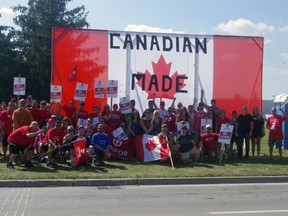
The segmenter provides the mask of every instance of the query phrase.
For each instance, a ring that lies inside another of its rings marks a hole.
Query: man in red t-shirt
[[[268,143],[269,145],[269,149],[270,159],[272,159],[272,155],[274,146],[275,144],[277,149],[278,147],[280,159],[282,159],[282,141],[284,137],[283,134],[282,128],[282,124],[285,120],[286,119],[286,115],[284,111],[281,106],[279,109],[282,113],[282,115],[277,115],[275,106],[271,109],[272,115],[267,120],[266,126],[269,130],[269,139]]]
[[[61,122],[56,120],[55,127],[49,130],[46,135],[39,147],[39,152],[44,153],[48,152],[47,153],[48,159],[47,166],[50,168],[54,168],[55,166],[55,160],[57,155],[59,151],[60,146],[63,144],[64,133],[61,127]]]
[[[37,131],[38,127],[38,122],[34,121],[28,126],[23,126],[19,128],[14,131],[8,136],[9,150],[11,154],[9,161],[7,165],[7,168],[12,169],[14,169],[13,163],[16,159],[18,154],[22,153],[24,155],[25,161],[25,166],[28,167],[34,166],[33,165],[30,160],[32,155],[33,155],[33,145],[35,141],[35,137],[39,134],[44,132],[44,129],[40,130]]]
[[[62,107],[62,108],[65,112],[67,117],[69,117],[72,121],[73,126],[76,126],[76,113],[75,113],[77,109],[74,106],[74,100],[70,100],[69,102],[69,106],[65,105],[61,103]]]
[[[200,147],[203,147],[203,155],[209,157],[215,157],[216,155],[216,150],[217,142],[219,135],[216,133],[212,133],[212,127],[209,123],[206,127],[206,134],[204,134],[201,136]]]
[[[30,111],[33,118],[33,121],[37,121],[39,123],[41,119],[41,112],[38,107],[38,103],[37,100],[34,100],[31,107],[25,108]]]
[[[85,126],[86,122],[86,121],[88,118],[88,112],[84,109],[85,105],[85,103],[84,102],[80,102],[79,104],[79,108],[77,109],[75,113],[75,117],[77,125],[77,127],[81,126]]]
[[[13,122],[12,118],[14,110],[14,104],[13,102],[9,102],[8,105],[8,109],[1,112],[0,118],[0,122],[1,134],[3,138],[2,143],[3,160],[6,157],[8,142],[8,137],[13,131]]]

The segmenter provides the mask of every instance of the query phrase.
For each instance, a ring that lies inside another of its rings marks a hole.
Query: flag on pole
[[[165,138],[161,139],[160,139],[156,136],[154,136],[145,134],[143,135],[136,136],[136,137],[134,141],[136,145],[136,149],[138,158],[138,160],[146,162],[149,162],[167,158],[170,154],[169,148],[167,143],[165,142]]]

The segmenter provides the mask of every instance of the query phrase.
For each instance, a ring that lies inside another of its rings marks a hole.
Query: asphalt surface
[[[170,185],[193,184],[234,184],[263,183],[288,183],[288,176],[273,177],[275,176],[267,177],[256,177],[229,177],[225,178],[221,177],[207,178],[146,178],[118,179],[62,179],[54,180],[56,179],[48,180],[50,179],[42,180],[0,180],[0,187],[84,187],[86,186],[91,187],[107,186],[105,187],[113,186],[144,185]]]

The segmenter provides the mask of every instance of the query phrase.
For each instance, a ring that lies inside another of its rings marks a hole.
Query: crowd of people
[[[0,126],[2,145],[1,152],[3,160],[7,160],[7,168],[13,169],[19,155],[22,164],[28,167],[34,166],[31,162],[32,157],[39,159],[42,163],[46,163],[48,168],[55,168],[56,162],[59,157],[70,162],[71,166],[75,166],[73,147],[75,141],[84,139],[87,156],[85,163],[91,163],[95,166],[104,166],[103,160],[111,157],[110,147],[111,141],[108,134],[121,126],[129,139],[133,139],[136,135],[149,134],[164,138],[169,145],[171,152],[171,157],[184,163],[197,163],[200,157],[207,159],[217,157],[223,153],[224,158],[235,157],[242,159],[243,155],[247,160],[250,155],[250,140],[252,145],[252,157],[259,158],[261,151],[261,140],[265,133],[265,123],[256,106],[249,115],[247,104],[243,106],[243,112],[239,114],[233,110],[231,119],[227,117],[225,109],[216,106],[216,100],[212,99],[210,105],[203,103],[204,90],[201,90],[200,102],[196,105],[197,99],[193,104],[186,107],[179,101],[175,107],[176,97],[166,110],[164,101],[160,101],[159,108],[155,102],[155,94],[152,100],[148,101],[148,108],[141,114],[136,107],[135,100],[130,100],[131,113],[122,115],[117,104],[113,104],[111,108],[107,103],[102,112],[97,104],[93,105],[91,114],[86,111],[84,102],[80,102],[78,107],[74,107],[74,100],[69,100],[69,105],[49,103],[43,100],[40,104],[29,95],[26,99],[17,100],[13,98],[7,103],[2,101],[0,117]],[[282,123],[285,119],[285,113],[280,106],[279,110],[283,113],[279,116],[273,106],[272,114],[267,120],[266,126],[269,130],[269,155],[272,160],[274,145],[278,149],[280,158],[282,157],[282,142],[283,138]],[[234,126],[230,144],[225,146],[224,153],[218,140],[222,123]],[[203,129],[202,119],[208,122]],[[245,153],[242,152],[245,139]]]

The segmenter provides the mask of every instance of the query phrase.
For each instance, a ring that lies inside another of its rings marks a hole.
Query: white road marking
[[[209,214],[214,215],[220,215],[231,214],[229,215],[234,214],[254,214],[269,213],[287,213],[288,211],[288,210],[260,210],[258,211],[235,211],[219,212],[209,212]]]

